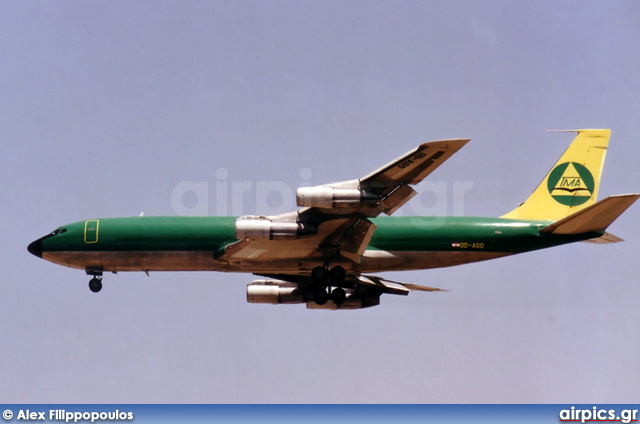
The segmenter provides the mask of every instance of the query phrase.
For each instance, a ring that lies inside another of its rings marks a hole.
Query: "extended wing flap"
[[[377,206],[381,211],[387,215],[391,215],[418,193],[408,185],[403,185],[394,191]]]
[[[367,219],[362,219],[357,222],[346,236],[344,241],[340,246],[340,253],[344,256],[358,263],[360,257],[366,249],[375,231],[376,227],[372,222]]]

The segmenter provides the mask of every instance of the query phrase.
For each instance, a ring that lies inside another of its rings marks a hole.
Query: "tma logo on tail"
[[[555,167],[549,175],[547,183],[548,190],[550,194],[558,203],[568,206],[578,206],[583,204],[589,200],[593,194],[595,186],[593,175],[586,167],[576,162],[565,162]]]

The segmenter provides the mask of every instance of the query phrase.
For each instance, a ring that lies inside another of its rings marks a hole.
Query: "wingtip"
[[[435,140],[427,142],[422,143],[421,142],[420,147],[427,146],[432,143],[440,143],[447,142],[451,143],[454,142],[465,143],[469,142],[472,138],[450,138],[452,139],[447,139]]]
[[[595,132],[600,132],[605,131],[610,133],[612,129],[598,128],[586,128],[584,129],[577,129],[557,130],[546,130],[546,132],[571,132],[575,133],[590,132],[590,131]]]
[[[412,291],[416,291],[435,292],[449,292],[449,290],[445,289],[414,284],[408,283],[399,283],[406,287],[408,289]]]

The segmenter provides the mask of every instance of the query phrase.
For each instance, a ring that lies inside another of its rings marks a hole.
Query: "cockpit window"
[[[58,234],[64,233],[68,230],[65,228],[58,228],[51,232],[51,235],[54,236]]]

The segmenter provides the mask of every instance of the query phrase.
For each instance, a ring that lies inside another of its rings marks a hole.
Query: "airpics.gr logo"
[[[595,186],[594,179],[590,171],[584,166],[576,162],[565,162],[555,167],[551,172],[547,181],[548,190],[551,196],[558,202],[567,206],[575,206],[582,205],[590,199],[593,193]]]

